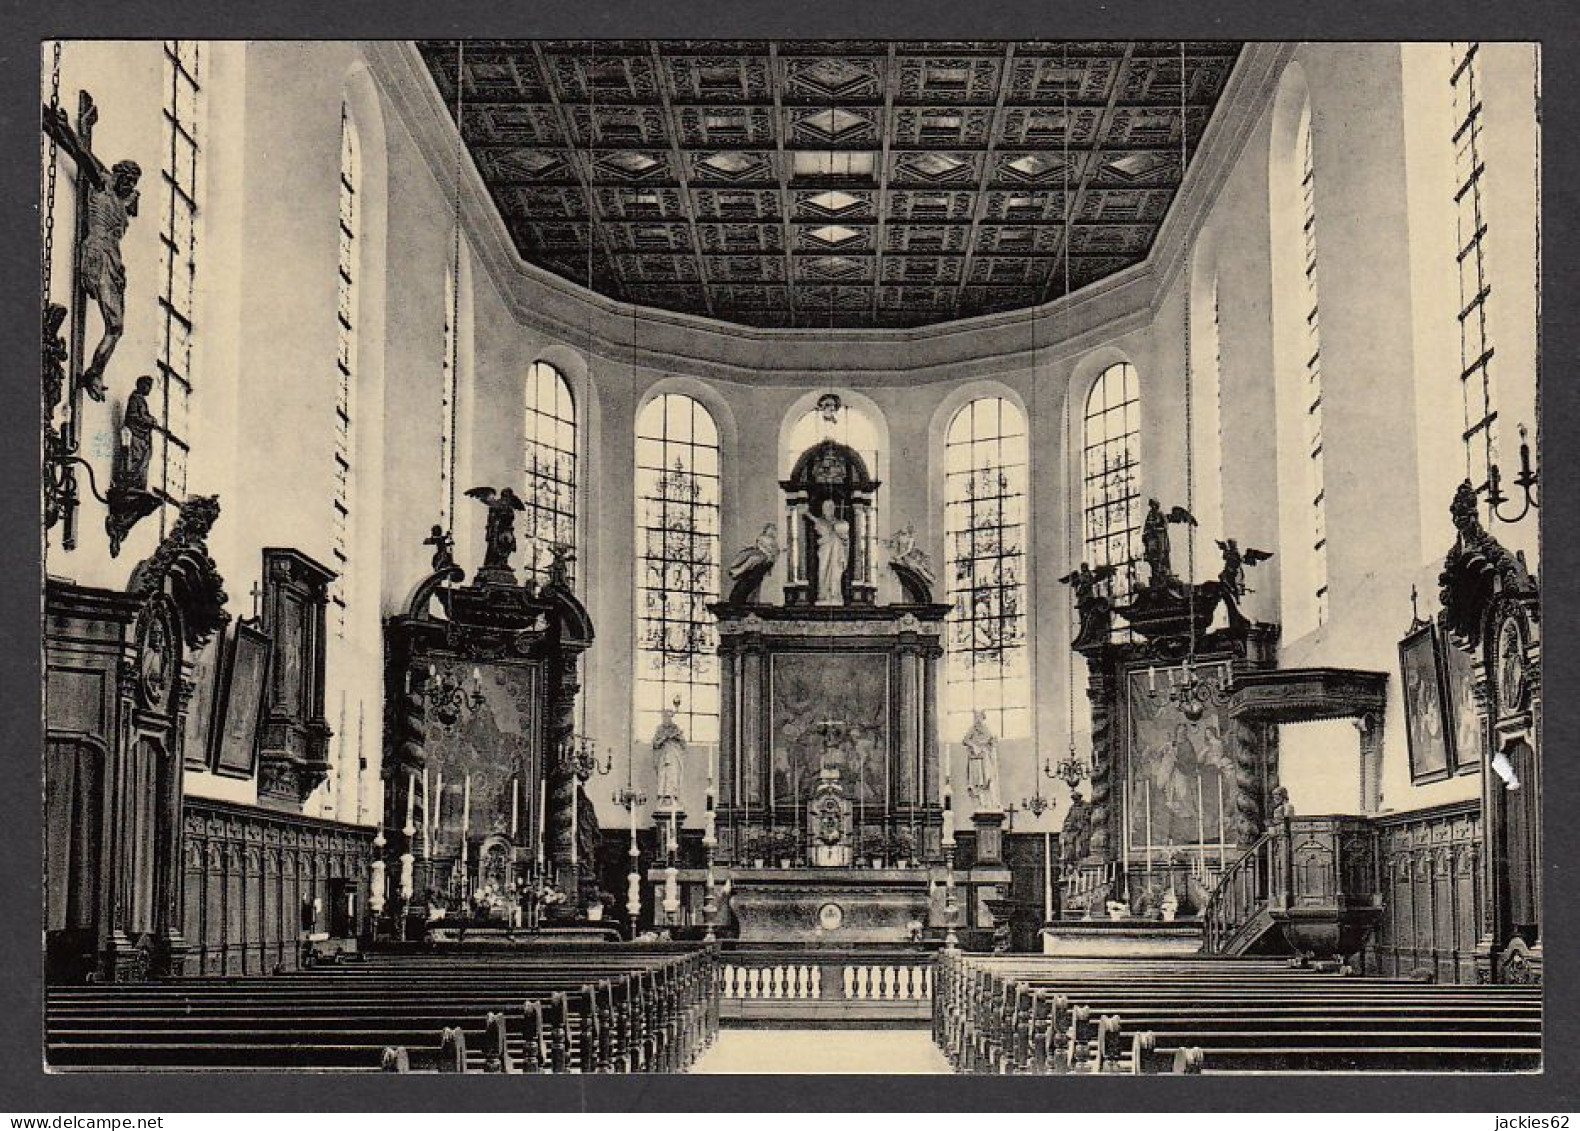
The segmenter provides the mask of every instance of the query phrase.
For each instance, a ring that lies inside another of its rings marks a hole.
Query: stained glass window
[[[576,545],[577,437],[576,409],[570,387],[560,370],[542,361],[533,363],[527,375],[525,394],[524,442],[525,512],[518,542],[521,552],[519,559],[529,576],[542,584],[548,580],[549,544]]]
[[[1139,494],[1141,463],[1138,378],[1134,365],[1120,361],[1102,372],[1089,390],[1085,408],[1083,435],[1082,502],[1084,559],[1093,569],[1112,565],[1117,570],[1111,584],[1116,603],[1125,603],[1138,581],[1136,572],[1141,553],[1141,527],[1145,508]],[[1129,631],[1116,622],[1115,633]]]
[[[661,720],[661,712],[679,698],[677,719],[690,741],[713,743],[719,739],[719,676],[715,619],[707,608],[720,594],[720,450],[716,422],[701,403],[682,394],[661,394],[643,407],[636,421],[637,570],[637,622],[636,725],[638,738],[652,734]]]
[[[1016,404],[999,396],[974,399],[957,412],[947,429],[945,447],[945,522],[949,604],[953,606],[948,623],[946,671],[946,736],[953,741],[970,729],[974,710],[986,711],[989,728],[999,737],[1024,737],[1030,734],[1030,686],[1025,589],[1027,565],[1026,508],[1028,453],[1025,416]]]

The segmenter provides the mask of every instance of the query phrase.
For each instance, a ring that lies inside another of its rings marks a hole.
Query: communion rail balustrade
[[[832,950],[810,949],[728,950],[719,956],[720,1015],[723,1024],[764,1025],[783,1023],[862,1026],[880,1022],[924,1026],[931,1020],[936,955],[927,951],[886,948]]]

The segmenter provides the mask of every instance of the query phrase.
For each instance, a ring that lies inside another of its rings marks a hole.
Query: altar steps
[[[1182,919],[1170,922],[1117,919],[1073,919],[1054,922],[1041,928],[1043,954],[1066,957],[1093,957],[1106,958],[1186,956],[1199,954],[1203,943],[1203,924],[1198,919]]]

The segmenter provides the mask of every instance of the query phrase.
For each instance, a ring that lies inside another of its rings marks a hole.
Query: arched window
[[[524,463],[526,488],[522,563],[529,576],[541,583],[548,581],[547,569],[550,559],[545,547],[552,543],[576,546],[577,431],[575,406],[570,386],[558,369],[541,360],[532,364],[526,379],[524,426]]]
[[[952,418],[945,437],[945,522],[950,614],[947,640],[946,693],[947,735],[963,735],[971,725],[974,710],[986,711],[989,727],[1000,737],[1018,738],[1030,735],[1030,687],[1025,590],[1027,570],[1026,505],[1028,448],[1024,413],[1014,402],[1000,397],[981,397],[968,403]]]
[[[442,354],[439,508],[441,529],[453,531],[455,500],[455,447],[458,375],[458,365],[456,316],[457,310],[456,281],[453,269],[446,269],[445,281]]]
[[[1144,510],[1140,496],[1141,453],[1139,423],[1139,392],[1136,368],[1127,361],[1108,366],[1098,377],[1087,394],[1083,430],[1082,500],[1084,560],[1093,567],[1112,566],[1117,570],[1112,585],[1117,601],[1125,601],[1136,583],[1135,568],[1141,554],[1141,528]]]
[[[1216,265],[1209,263],[1199,266],[1192,285],[1190,314],[1192,329],[1190,378],[1191,390],[1192,499],[1189,508],[1200,523],[1196,543],[1208,547],[1226,534],[1223,499],[1223,451],[1221,421],[1222,389],[1222,362],[1219,301],[1220,281]]]
[[[354,482],[354,397],[358,357],[358,284],[360,217],[358,194],[360,183],[360,147],[354,119],[343,104],[341,114],[341,153],[339,187],[338,344],[335,414],[334,484],[331,521],[331,542],[332,566],[340,576],[332,592],[332,619],[336,636],[345,637],[350,583],[352,511]]]
[[[1302,112],[1297,132],[1296,145],[1301,164],[1300,196],[1302,232],[1302,311],[1305,327],[1301,353],[1304,375],[1303,404],[1306,410],[1307,494],[1310,499],[1311,576],[1317,626],[1326,622],[1328,611],[1328,582],[1322,383],[1317,268],[1318,261],[1314,153],[1310,106],[1308,101]]]
[[[716,624],[706,606],[720,597],[720,452],[717,425],[703,404],[686,395],[666,393],[653,398],[639,413],[636,423],[637,544],[640,561],[637,573],[636,613],[637,619],[636,732],[639,737],[651,734],[661,722],[661,712],[679,698],[677,720],[691,742],[718,742],[719,688]]]
[[[878,426],[867,413],[857,406],[842,402],[836,407],[811,407],[792,425],[786,439],[785,449],[781,454],[782,474],[788,474],[796,461],[805,451],[823,440],[832,439],[856,451],[867,464],[868,472],[875,478],[881,477],[881,434]]]
[[[1458,287],[1456,308],[1460,332],[1460,373],[1466,477],[1485,488],[1490,467],[1496,461],[1495,410],[1490,367],[1494,351],[1488,328],[1488,298],[1491,290],[1485,252],[1487,225],[1483,182],[1485,170],[1482,140],[1483,118],[1477,42],[1458,42],[1451,44],[1451,83],[1453,104],[1454,198],[1457,221],[1456,243]]]
[[[201,43],[193,40],[165,41],[165,144],[161,220],[162,290],[158,308],[162,332],[156,389],[163,426],[154,439],[160,450],[160,494],[177,503],[186,497],[190,398],[192,383],[191,353],[194,330],[194,286],[199,200],[200,122],[202,111],[202,88],[200,84]],[[161,530],[167,519],[165,510],[160,510]]]

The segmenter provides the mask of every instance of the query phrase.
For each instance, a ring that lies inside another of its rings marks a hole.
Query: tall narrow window
[[[1105,368],[1088,392],[1084,414],[1082,486],[1084,560],[1094,568],[1114,566],[1113,594],[1117,602],[1124,602],[1137,584],[1136,564],[1140,557],[1143,508],[1140,496],[1140,467],[1139,392],[1136,368],[1126,361]],[[1127,631],[1116,625],[1115,632]]]
[[[635,695],[637,737],[651,734],[660,723],[662,711],[679,699],[677,719],[691,742],[718,742],[719,680],[716,626],[706,606],[720,596],[720,454],[717,425],[704,406],[689,396],[663,393],[643,407],[636,421],[637,546],[640,557],[637,579],[638,650]]]
[[[990,728],[1000,737],[1019,738],[1030,735],[1030,688],[1025,591],[1027,563],[1026,527],[1027,445],[1025,416],[1015,403],[1000,397],[981,397],[966,404],[954,417],[947,429],[945,447],[945,522],[950,612],[947,641],[947,735],[964,735],[975,711],[985,711]]]
[[[164,43],[164,156],[162,172],[160,245],[162,272],[159,306],[161,333],[158,366],[160,377],[155,392],[164,429],[155,435],[159,456],[159,489],[166,499],[179,503],[185,497],[187,486],[189,408],[194,310],[195,253],[199,190],[200,45],[197,41],[169,40]]]
[[[576,499],[577,463],[576,412],[570,386],[557,368],[545,362],[534,362],[528,373],[525,394],[524,445],[524,470],[527,490],[522,562],[529,576],[541,583],[548,582],[548,544],[576,546]]]
[[[1455,152],[1455,206],[1457,221],[1456,247],[1458,284],[1457,315],[1460,328],[1461,388],[1466,475],[1485,490],[1489,469],[1496,459],[1495,412],[1490,367],[1494,351],[1488,329],[1488,303],[1490,285],[1485,254],[1487,227],[1483,190],[1484,166],[1481,139],[1483,120],[1477,42],[1452,44],[1453,143]]]
[[[360,220],[358,193],[360,177],[360,150],[355,124],[346,107],[342,105],[339,198],[338,330],[339,334],[335,407],[334,485],[331,520],[331,544],[332,564],[340,576],[331,596],[333,628],[337,636],[345,637],[349,591],[348,573],[351,563],[351,519],[354,473],[354,394],[358,356],[358,328],[357,291]]]
[[[456,317],[456,281],[453,271],[447,269],[445,279],[445,295],[441,395],[439,511],[441,529],[453,531],[455,495],[455,448],[458,372]]]
[[[1302,289],[1305,326],[1302,350],[1305,385],[1304,402],[1306,409],[1307,490],[1310,500],[1312,560],[1312,579],[1317,625],[1325,624],[1328,614],[1328,578],[1322,387],[1317,269],[1318,262],[1315,199],[1314,146],[1309,103],[1302,112],[1296,142],[1301,162],[1300,200],[1303,241]]]

